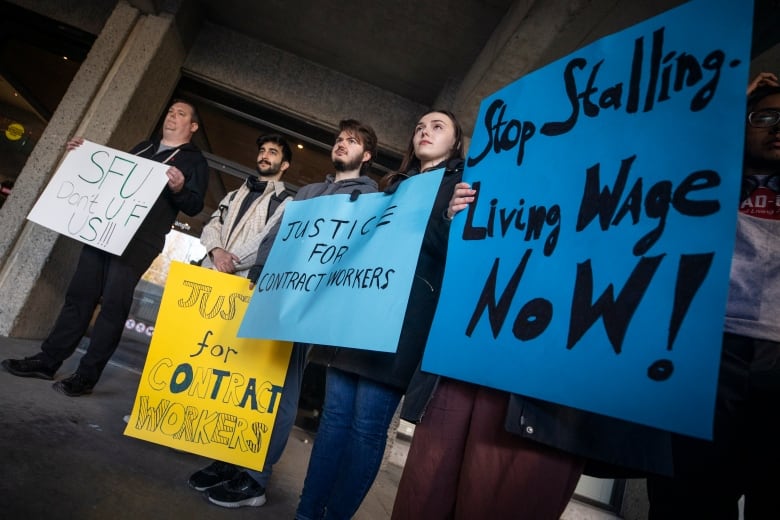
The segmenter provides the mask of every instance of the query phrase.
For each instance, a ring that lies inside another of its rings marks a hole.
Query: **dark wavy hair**
[[[346,132],[351,135],[358,137],[365,151],[370,153],[371,159],[361,164],[360,175],[366,175],[377,153],[378,140],[375,131],[371,126],[354,119],[344,119],[339,122],[339,132]]]
[[[762,86],[757,88],[748,96],[747,103],[747,113],[750,113],[758,102],[771,95],[780,94],[780,86]]]
[[[286,140],[280,134],[270,134],[266,135],[263,135],[257,138],[256,142],[259,149],[262,145],[268,142],[271,142],[279,146],[282,150],[283,160],[291,164],[292,158],[292,149]]]

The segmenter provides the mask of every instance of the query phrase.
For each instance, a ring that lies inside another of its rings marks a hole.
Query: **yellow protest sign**
[[[251,296],[248,279],[174,261],[171,266],[162,298],[159,314],[125,435],[262,471],[293,344],[285,342],[240,338],[236,335]]]

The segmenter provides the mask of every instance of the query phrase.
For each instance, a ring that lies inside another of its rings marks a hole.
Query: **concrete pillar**
[[[25,220],[26,216],[62,158],[65,143],[70,136],[81,135],[90,140],[120,149],[127,149],[149,135],[164,109],[177,82],[186,52],[171,14],[144,15],[124,1],[119,1],[110,16],[19,176],[12,194],[0,210],[0,220],[6,226],[0,238],[0,293],[7,295],[0,302],[0,335],[39,339],[46,335],[61,306],[65,289],[73,270],[80,243]]]
[[[647,493],[646,479],[630,479],[625,482],[623,500],[620,515],[624,520],[647,520],[648,516],[649,504]]]

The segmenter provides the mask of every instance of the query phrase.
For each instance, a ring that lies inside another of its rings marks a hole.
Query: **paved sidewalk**
[[[72,399],[54,391],[47,380],[15,377],[0,367],[0,517],[17,519],[184,519],[293,519],[314,439],[306,432],[296,428],[269,484],[267,504],[259,508],[224,509],[213,505],[187,486],[187,476],[210,461],[203,458],[125,436],[122,417],[131,410],[140,374],[138,370],[110,363],[92,395]],[[401,469],[396,463],[385,464],[355,519],[380,520],[389,518]],[[39,342],[0,337],[0,359],[30,355],[37,351]],[[58,375],[64,378],[74,370],[81,355],[77,352],[60,370]],[[397,461],[403,457],[403,444],[392,457]]]
[[[267,490],[268,502],[260,508],[226,509],[213,505],[187,485],[188,475],[210,462],[205,458],[125,436],[123,418],[132,408],[147,346],[124,337],[93,394],[73,399],[54,391],[50,381],[15,377],[0,367],[0,518],[27,520],[48,519],[117,520],[142,518],[146,520],[211,519],[293,519],[313,443],[313,436],[298,427],[294,429],[282,459],[276,466]],[[400,435],[354,520],[384,520],[389,518],[408,448],[407,435]],[[0,337],[0,359],[23,357],[37,352],[40,342]],[[561,520],[614,520],[619,518],[573,499]],[[75,370],[82,353],[77,351],[60,369],[57,377],[65,377]],[[410,425],[402,422],[404,434]]]

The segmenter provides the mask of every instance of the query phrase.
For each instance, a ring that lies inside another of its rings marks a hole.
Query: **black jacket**
[[[507,393],[508,405],[505,427],[509,432],[587,459],[584,472],[593,476],[611,478],[640,478],[650,473],[671,474],[671,433],[660,430],[548,402]],[[427,338],[442,279],[447,236],[437,234],[430,223],[425,235],[429,246],[436,246],[441,254],[429,257],[425,263],[421,258],[418,273],[425,264],[430,275],[436,262],[441,262],[441,270],[434,278],[437,284],[435,294],[431,297],[423,291],[413,289],[405,319],[401,343],[414,345],[414,358],[399,347],[399,357],[405,355],[404,361],[416,360],[417,364],[406,391],[401,412],[402,418],[413,423],[421,422],[441,376],[419,370],[421,354]],[[439,219],[447,205],[455,184],[460,181],[461,175],[453,175],[450,183],[444,182],[438,196],[443,204],[434,209],[431,220]]]
[[[669,432],[614,418],[540,400],[513,394],[509,397],[509,402],[505,426],[509,432],[559,449],[586,458],[585,473],[595,477],[608,478],[644,478],[651,474],[671,475],[673,470],[671,441],[672,437]]]
[[[379,352],[355,349],[315,347],[310,356],[311,361],[341,369],[393,387],[401,391],[405,391],[413,374],[420,363],[440,292],[443,277],[450,223],[443,218],[455,187],[462,177],[463,161],[457,159],[448,163],[434,202],[424,234],[396,353]],[[407,174],[407,178],[420,173],[412,171]],[[443,163],[437,167],[446,167]]]
[[[186,143],[178,147],[158,153],[160,139],[156,138],[138,144],[129,152],[138,156],[177,167],[184,175],[185,183],[181,191],[175,194],[166,186],[137,231],[127,249],[131,249],[134,242],[141,242],[162,252],[165,241],[165,236],[170,230],[179,211],[191,216],[197,215],[203,208],[208,182],[208,165],[200,150],[193,143]]]
[[[586,459],[585,474],[601,478],[644,478],[650,474],[671,475],[673,470],[672,460],[671,433],[662,430],[533,398],[507,393],[508,407],[504,428],[511,433]],[[418,423],[423,420],[426,409],[440,380],[440,376],[418,370],[415,374],[404,398],[401,417],[409,422]]]

